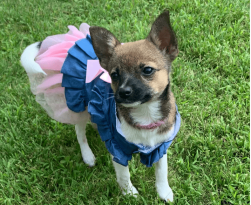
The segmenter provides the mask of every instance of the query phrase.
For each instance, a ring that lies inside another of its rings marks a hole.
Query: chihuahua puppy
[[[156,185],[157,191],[161,199],[168,201],[173,201],[173,193],[168,183],[167,176],[168,175],[166,150],[170,145],[178,131],[180,125],[179,116],[174,96],[171,90],[170,78],[171,64],[178,54],[177,40],[174,32],[171,26],[169,12],[165,11],[157,18],[153,24],[150,32],[146,39],[122,44],[119,41],[112,33],[104,28],[94,26],[89,28],[90,37],[88,42],[91,42],[96,55],[102,68],[108,73],[111,78],[111,84],[102,84],[100,87],[108,86],[108,92],[112,92],[114,95],[115,112],[116,118],[114,127],[117,131],[114,136],[118,134],[120,138],[112,137],[113,131],[104,134],[103,124],[94,120],[97,118],[91,107],[92,103],[91,94],[87,94],[89,103],[85,104],[80,113],[71,108],[66,95],[68,91],[66,89],[60,100],[65,102],[69,108],[75,112],[80,120],[74,122],[78,141],[80,145],[83,161],[90,166],[94,166],[95,161],[95,157],[88,144],[85,133],[86,124],[91,117],[93,122],[97,124],[101,139],[106,142],[106,146],[113,157],[113,163],[116,173],[117,181],[124,194],[130,194],[137,197],[138,191],[131,183],[129,169],[127,163],[133,153],[140,153],[142,163],[149,167],[155,162]],[[21,62],[29,76],[32,84],[32,76],[44,76],[52,74],[33,59],[39,59],[38,54],[43,52],[43,43],[36,43],[26,48],[21,57]],[[63,83],[61,84],[62,79],[56,82],[64,88],[64,80],[67,72],[72,72],[73,66],[68,69],[64,68],[67,63],[67,57],[60,72],[63,73]],[[50,106],[49,102],[40,100],[40,104],[45,108]],[[87,93],[99,86],[95,81],[91,89],[86,89]],[[54,119],[58,119],[50,114],[47,109],[48,114]],[[75,52],[68,50],[69,55]],[[125,161],[121,160],[125,156],[127,157]],[[83,110],[88,107],[88,112]],[[40,80],[40,84],[46,81]],[[33,94],[39,95],[33,90]],[[57,101],[57,97],[52,99]],[[107,101],[102,101],[103,105]],[[57,120],[63,122],[68,122],[61,120]],[[101,137],[107,135],[108,137]]]

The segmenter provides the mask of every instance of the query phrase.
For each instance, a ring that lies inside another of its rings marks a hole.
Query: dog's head
[[[171,26],[170,21],[169,12],[165,10],[155,21],[147,38],[143,40],[121,44],[113,34],[104,28],[98,27],[90,27],[90,33],[92,40],[94,49],[102,67],[107,70],[111,77],[112,81],[111,86],[114,92],[116,102],[129,107],[144,103],[160,96],[168,85],[169,83],[169,74],[171,67],[171,63],[176,57],[178,53],[177,42],[176,38]]]

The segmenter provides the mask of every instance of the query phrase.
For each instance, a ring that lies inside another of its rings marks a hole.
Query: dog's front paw
[[[123,195],[127,195],[127,194],[132,196],[136,198],[137,198],[138,193],[139,194],[137,190],[133,185],[130,185],[125,188],[120,188],[122,189],[122,193]]]
[[[85,144],[81,146],[81,150],[82,156],[84,162],[91,167],[93,167],[95,164],[95,157],[92,151],[89,147],[88,144],[86,146]]]
[[[166,201],[167,202],[173,202],[173,194],[172,190],[167,183],[160,183],[156,184],[157,191],[159,195],[159,196],[161,199]]]

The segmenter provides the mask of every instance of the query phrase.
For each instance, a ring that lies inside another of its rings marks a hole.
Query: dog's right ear
[[[116,46],[121,44],[111,32],[104,28],[94,26],[89,28],[92,41],[94,50],[98,58],[99,58],[100,64],[103,68],[107,70],[108,63],[113,53]]]
[[[174,60],[177,56],[179,51],[178,50],[178,45],[176,37],[174,32],[171,26],[170,19],[169,11],[164,11],[155,21],[152,26],[151,30],[147,38],[147,40],[153,43],[160,50],[164,53],[164,54],[169,56],[171,60]]]

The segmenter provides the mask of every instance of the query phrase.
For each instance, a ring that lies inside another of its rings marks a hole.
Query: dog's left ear
[[[94,50],[98,58],[99,58],[100,64],[103,68],[107,70],[107,68],[109,61],[112,56],[113,53],[116,46],[121,44],[111,32],[106,29],[101,27],[94,26],[89,28],[92,41]]]
[[[176,37],[174,31],[173,31],[171,26],[170,19],[169,11],[165,11],[157,18],[153,24],[150,32],[147,38],[147,40],[151,42],[155,45],[157,46],[157,48],[161,50],[164,54],[169,56],[171,60],[174,60],[177,56],[179,51],[178,50],[178,45]]]

